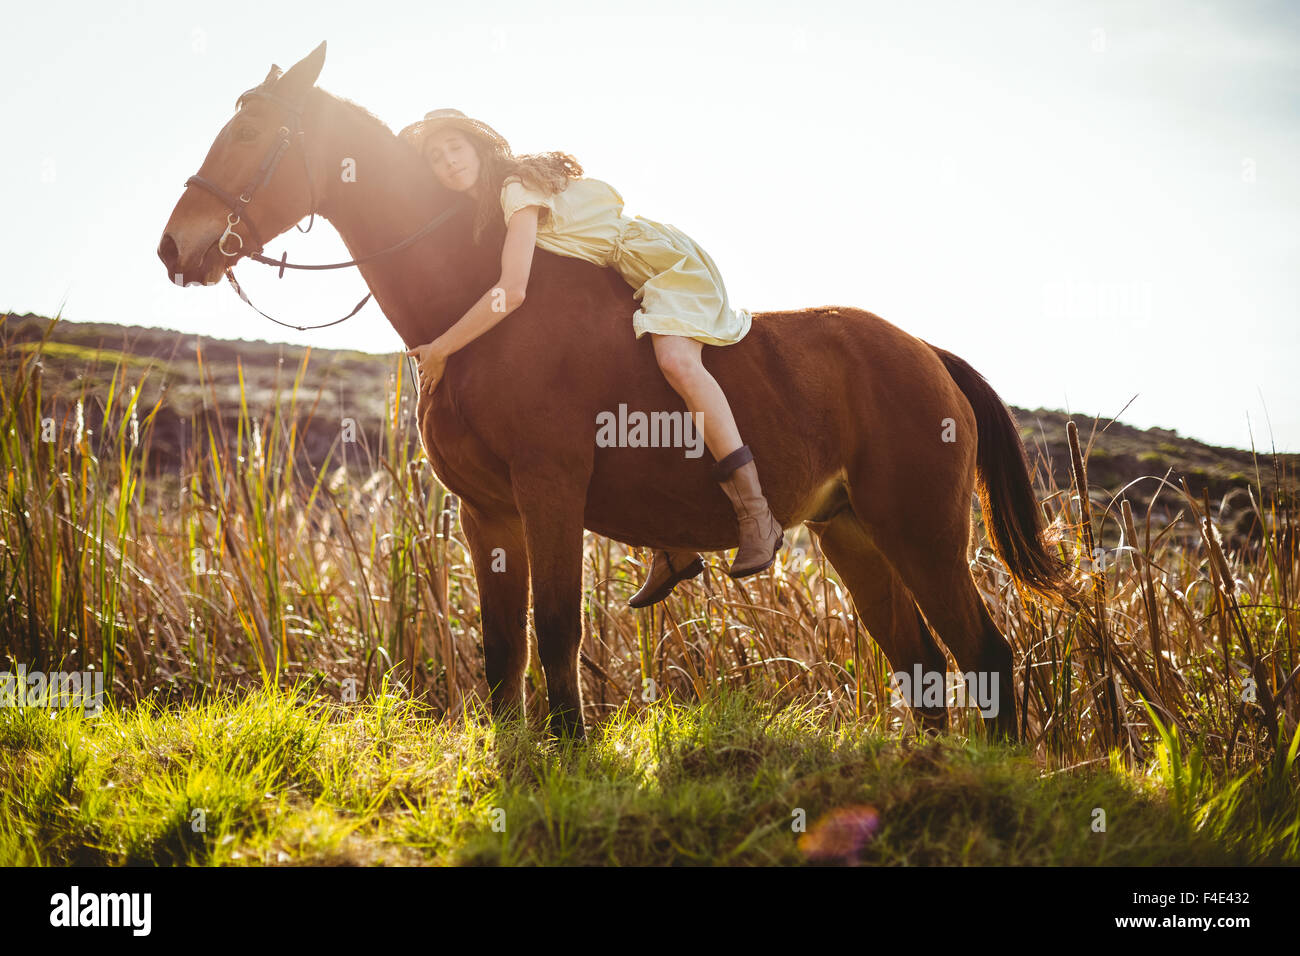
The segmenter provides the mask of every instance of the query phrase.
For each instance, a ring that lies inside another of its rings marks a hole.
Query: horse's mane
[[[396,135],[386,123],[369,110],[349,99],[329,92],[317,87],[320,92],[326,96],[331,98],[354,113],[366,123],[382,130],[395,139]]]
[[[345,108],[365,124],[382,131],[392,138],[396,138],[396,134],[385,122],[368,109],[352,100],[316,86],[313,91],[326,97]],[[246,97],[255,92],[271,92],[279,79],[279,73],[240,95],[236,102],[236,108],[239,109]]]

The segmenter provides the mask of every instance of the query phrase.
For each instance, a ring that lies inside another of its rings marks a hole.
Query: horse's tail
[[[1016,580],[1027,589],[1054,603],[1075,603],[1082,591],[1072,578],[1069,566],[1054,554],[1062,534],[1060,530],[1044,531],[1038,503],[1031,483],[1026,453],[1014,416],[983,376],[960,357],[926,342],[937,354],[975,412],[978,436],[976,484],[984,519],[994,550]]]

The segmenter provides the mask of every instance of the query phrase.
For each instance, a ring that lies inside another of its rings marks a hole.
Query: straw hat
[[[418,144],[434,130],[447,125],[477,134],[503,150],[506,154],[510,155],[510,148],[506,139],[485,123],[468,117],[460,110],[447,108],[427,112],[423,120],[412,124],[402,130],[401,137]]]

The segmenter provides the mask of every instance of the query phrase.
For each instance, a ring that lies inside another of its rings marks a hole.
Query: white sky
[[[261,81],[273,61],[286,69],[326,39],[330,47],[318,85],[369,108],[395,131],[434,108],[453,106],[496,127],[519,153],[562,148],[623,193],[627,212],[674,224],[700,243],[721,267],[732,303],[756,311],[832,304],[862,307],[969,360],[1011,404],[1113,416],[1137,393],[1121,420],[1240,447],[1276,447],[1300,452],[1300,5],[1283,3],[1054,3],[676,2],[406,4],[333,2],[191,4],[121,0],[108,4],[10,4],[0,36],[6,81],[0,91],[0,310],[165,327],[220,336],[397,352],[402,344],[373,303],[339,328],[301,334],[271,324],[247,308],[227,285],[181,290],[169,284],[155,250],[171,209],[243,90]],[[310,325],[343,316],[366,291],[357,272],[286,275],[247,262],[236,270],[251,298],[272,315]],[[320,219],[310,236],[291,231],[266,250],[305,263],[348,258],[334,230]]]

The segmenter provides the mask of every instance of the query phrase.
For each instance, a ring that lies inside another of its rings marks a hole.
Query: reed
[[[406,382],[397,363],[387,383],[388,417],[373,448],[343,422],[324,466],[305,466],[299,438],[322,406],[304,387],[309,358],[262,403],[250,403],[242,366],[236,383],[216,383],[198,352],[193,361],[207,398],[191,420],[192,441],[178,474],[157,474],[150,468],[152,428],[162,402],[141,406],[150,367],[121,359],[95,371],[106,384],[67,395],[43,389],[49,332],[35,348],[4,348],[0,452],[5,485],[0,511],[0,580],[8,597],[0,614],[0,666],[103,671],[115,701],[195,699],[233,687],[301,686],[338,700],[371,697],[380,686],[450,716],[485,694],[478,591],[452,498],[436,481],[421,450]],[[1075,529],[1077,567],[1091,585],[1087,607],[1075,614],[1029,602],[987,546],[977,547],[970,565],[982,595],[1015,650],[1022,719],[1033,755],[1050,771],[1119,757],[1134,766],[1148,764],[1173,733],[1196,742],[1208,772],[1228,774],[1275,764],[1300,727],[1295,510],[1279,474],[1251,484],[1264,532],[1254,547],[1225,549],[1208,504],[1163,476],[1141,525],[1123,489],[1113,497],[1090,487],[1076,427],[1070,424],[1074,496],[1055,486],[1048,468],[1033,469],[1046,520]],[[582,657],[589,720],[711,699],[726,689],[745,689],[779,708],[806,705],[829,728],[852,726],[894,735],[913,731],[912,715],[890,701],[889,665],[859,622],[850,596],[804,529],[797,530],[769,573],[735,582],[725,574],[726,554],[708,556],[707,572],[655,608],[634,612],[624,603],[646,574],[650,554],[589,534],[585,545],[587,638]],[[541,673],[529,670],[529,709],[539,718],[546,702]],[[1155,500],[1162,493],[1180,504],[1177,517],[1156,520]],[[979,736],[980,727],[958,717],[953,730]]]

